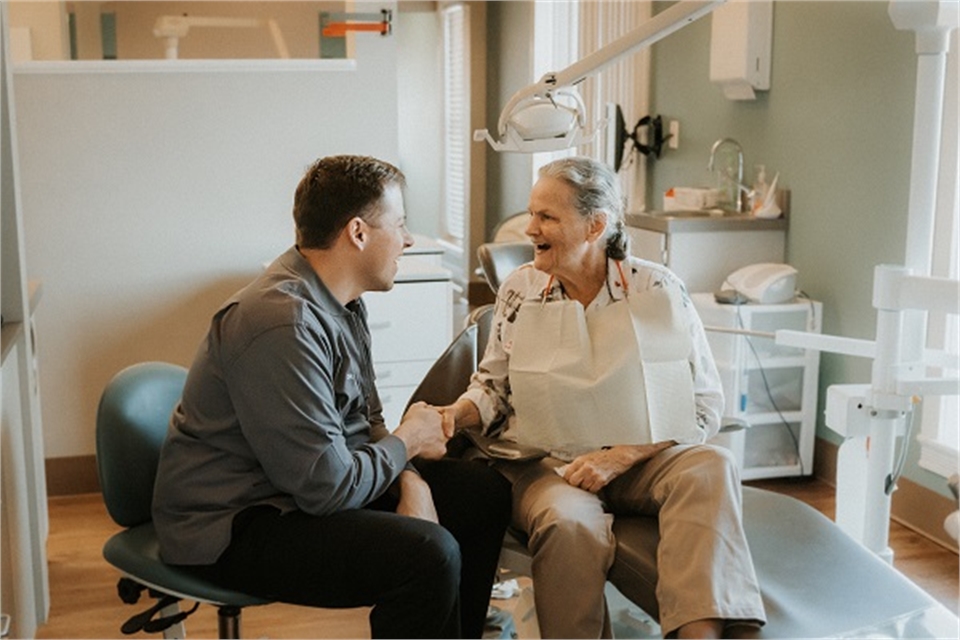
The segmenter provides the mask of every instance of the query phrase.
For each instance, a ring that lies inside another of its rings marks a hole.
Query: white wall
[[[223,300],[257,273],[263,263],[293,244],[292,193],[303,171],[317,157],[337,153],[361,153],[398,162],[396,66],[397,38],[359,37],[355,71],[202,71],[200,66],[177,72],[102,72],[104,64],[117,71],[126,63],[66,63],[73,71],[42,73],[21,66],[15,73],[28,276],[43,281],[44,294],[37,315],[46,453],[48,458],[93,454],[97,398],[110,377],[125,365],[154,358],[188,365],[211,315]]]

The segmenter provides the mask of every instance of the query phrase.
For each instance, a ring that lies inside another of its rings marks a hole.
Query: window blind
[[[463,246],[469,209],[469,146],[470,142],[469,121],[468,15],[466,7],[461,4],[453,4],[442,9],[443,43],[443,137],[444,144],[443,197],[443,238],[452,244]]]

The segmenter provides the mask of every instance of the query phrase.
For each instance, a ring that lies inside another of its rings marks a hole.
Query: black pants
[[[372,638],[446,638],[481,637],[505,529],[510,519],[510,484],[498,473],[480,462],[445,459],[416,465],[432,491],[440,525],[395,514],[386,498],[368,508],[319,517],[297,511],[283,515],[271,507],[252,507],[235,517],[232,543],[214,565],[191,569],[220,584],[254,595],[294,604],[330,608],[373,606],[370,616]]]

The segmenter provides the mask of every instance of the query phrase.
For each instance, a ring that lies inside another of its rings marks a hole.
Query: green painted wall
[[[808,295],[824,303],[823,331],[828,334],[868,339],[875,337],[876,314],[871,304],[874,265],[904,262],[916,65],[913,33],[896,31],[887,15],[887,1],[775,1],[771,89],[750,102],[729,102],[709,80],[710,18],[700,20],[653,47],[652,112],[681,122],[679,150],[667,150],[650,168],[648,206],[659,208],[663,191],[670,186],[712,185],[706,168],[712,143],[722,137],[733,137],[744,146],[746,181],[752,181],[754,164],[766,164],[769,180],[779,170],[781,185],[793,192],[786,260],[799,269],[799,285]],[[517,32],[515,19],[533,29],[523,2],[495,2],[491,14],[490,55],[498,68],[490,70],[490,118],[494,120],[530,63],[527,36]],[[491,154],[490,202],[501,206],[489,209],[488,228],[515,207],[524,207],[530,172],[517,168],[523,162],[506,154]],[[824,426],[822,413],[828,385],[870,381],[870,360],[822,354],[817,436],[838,444],[840,438]],[[905,477],[948,497],[945,480],[918,467],[918,446],[913,445]],[[671,3],[655,2],[655,13]]]
[[[876,315],[871,303],[874,264],[903,264],[906,231],[916,70],[913,33],[894,30],[884,1],[776,1],[774,8],[771,89],[752,101],[729,101],[709,81],[710,19],[701,20],[653,47],[653,112],[681,122],[680,149],[666,153],[650,170],[651,188],[648,204],[658,208],[661,194],[668,186],[712,184],[706,168],[712,143],[723,136],[739,140],[745,154],[745,181],[752,181],[754,164],[766,164],[769,179],[779,170],[781,185],[793,192],[786,259],[799,270],[799,287],[824,304],[823,333],[869,339],[875,337]],[[822,354],[817,435],[836,443],[841,439],[824,425],[822,411],[829,384],[870,382],[870,360]],[[916,443],[905,476],[945,496],[949,495],[944,480],[916,465]],[[656,3],[655,11],[668,5]]]

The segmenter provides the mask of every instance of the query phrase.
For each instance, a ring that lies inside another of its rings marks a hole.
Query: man
[[[411,245],[402,201],[403,174],[389,163],[366,157],[338,156],[320,159],[306,172],[295,193],[294,209],[297,243],[217,311],[188,375],[181,402],[174,411],[158,469],[153,511],[164,561],[191,569],[225,586],[280,601],[318,607],[372,606],[370,621],[373,638],[480,637],[510,509],[509,484],[483,464],[442,458],[449,435],[436,408],[416,403],[391,434],[384,424],[374,378],[363,293],[391,289],[403,250]]]

